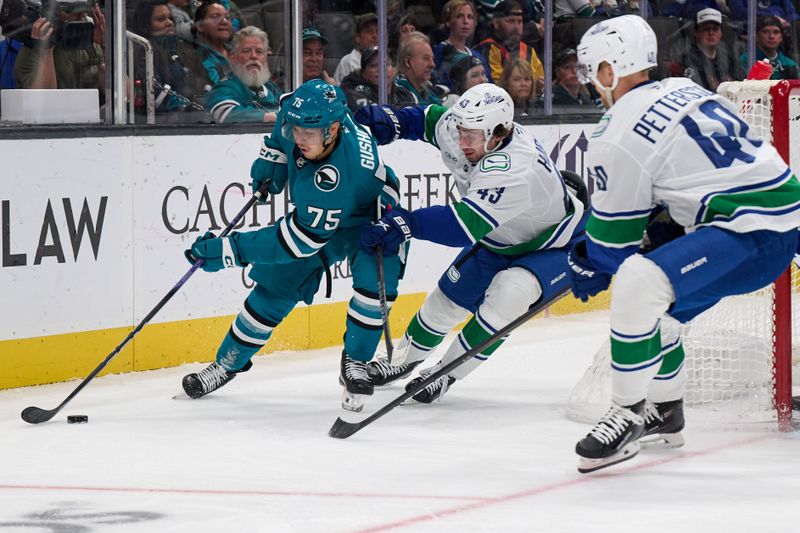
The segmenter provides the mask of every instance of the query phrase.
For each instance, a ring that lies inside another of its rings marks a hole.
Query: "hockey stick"
[[[381,245],[377,245],[375,254],[378,283],[379,299],[383,324],[383,330],[388,360],[391,364],[394,347],[391,339],[386,292],[385,274],[383,256],[383,249]]]
[[[108,364],[127,344],[161,309],[205,262],[202,258],[195,261],[191,267],[144,318],[102,362],[54,409],[47,410],[34,406],[29,406],[22,411],[21,416],[24,421],[31,424],[38,424],[50,420],[105,368]],[[252,196],[244,206],[222,231],[219,237],[226,237],[255,202],[268,193],[269,181],[265,181],[261,188]]]
[[[524,313],[507,325],[457,358],[420,381],[412,388],[408,390],[362,421],[351,423],[338,418],[328,432],[329,436],[336,438],[345,439],[383,416],[408,399],[412,397],[433,382],[450,372],[502,338],[506,336],[550,305],[554,303],[571,291],[567,289],[545,301],[539,302],[531,307]]]

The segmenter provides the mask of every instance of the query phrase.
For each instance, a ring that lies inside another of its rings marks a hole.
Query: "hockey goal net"
[[[793,266],[771,286],[750,294],[725,298],[714,307],[682,326],[682,338],[686,355],[687,391],[683,402],[692,414],[708,424],[729,426],[741,423],[760,423],[786,431],[791,428],[792,372],[800,367],[800,347],[799,343],[800,307],[792,314],[793,303],[800,303],[800,276]],[[800,168],[800,80],[767,81],[724,82],[717,91],[736,104],[740,116],[758,136],[771,142],[794,170]],[[607,340],[570,395],[566,414],[574,420],[595,423],[611,403],[610,348]]]

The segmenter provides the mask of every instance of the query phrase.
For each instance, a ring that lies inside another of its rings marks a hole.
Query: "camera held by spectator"
[[[51,47],[55,45],[65,49],[87,49],[92,47],[94,27],[94,23],[89,20],[72,20],[76,17],[59,16],[63,14],[74,14],[91,12],[95,2],[94,0],[42,0],[40,4],[34,0],[5,0],[0,15],[0,24],[6,37],[17,40],[32,48],[37,44],[31,36],[31,30],[34,23],[41,18],[45,18],[53,26],[54,30],[44,46]]]

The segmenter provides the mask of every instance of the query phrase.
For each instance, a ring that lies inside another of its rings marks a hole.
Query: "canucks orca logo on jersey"
[[[339,171],[333,165],[324,165],[315,171],[314,182],[317,188],[324,192],[330,192],[336,189],[339,183],[340,179]]]

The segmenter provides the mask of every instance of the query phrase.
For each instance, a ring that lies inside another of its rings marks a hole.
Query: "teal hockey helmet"
[[[346,97],[340,88],[318,79],[307,81],[282,102],[282,109],[284,113],[284,128],[289,130],[293,127],[322,129],[323,133],[323,138],[326,143],[330,135],[330,127],[333,123],[342,121],[347,116],[348,112]],[[285,131],[284,134],[288,137],[291,131]]]

